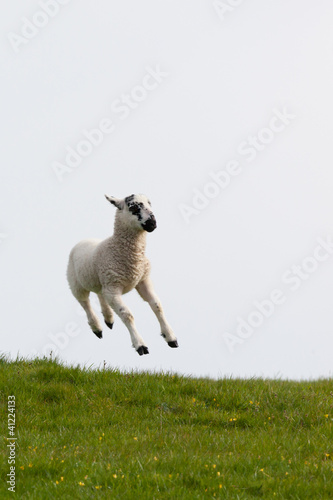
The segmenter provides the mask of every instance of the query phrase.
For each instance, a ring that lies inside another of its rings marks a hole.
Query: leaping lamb
[[[117,208],[115,219],[113,235],[103,241],[94,239],[84,240],[75,245],[70,254],[67,272],[67,277],[71,291],[86,312],[89,324],[92,330],[98,338],[102,339],[102,328],[98,318],[92,309],[89,298],[90,292],[95,292],[98,296],[105,322],[108,327],[112,329],[114,321],[113,310],[119,316],[128,329],[131,337],[132,344],[140,356],[149,353],[148,348],[136,328],[133,315],[122,299],[122,295],[135,288],[143,299],[149,303],[161,326],[161,334],[171,348],[178,348],[178,343],[171,327],[165,318],[160,301],[155,293],[150,276],[150,263],[145,255],[146,239],[146,233],[154,231],[157,227],[156,220],[151,208],[151,203],[145,195],[133,195],[120,199],[105,195],[107,200]]]

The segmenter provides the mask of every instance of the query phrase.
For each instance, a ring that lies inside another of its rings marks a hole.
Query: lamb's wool
[[[98,294],[106,324],[111,328],[113,324],[113,309],[119,315],[129,330],[133,345],[140,355],[148,353],[148,349],[136,330],[133,316],[122,300],[121,296],[135,288],[144,300],[148,302],[156,315],[161,325],[162,335],[171,347],[178,347],[177,340],[164,316],[162,307],[158,298],[155,293],[149,276],[150,272],[150,263],[145,255],[146,241],[146,233],[154,230],[156,226],[156,221],[151,209],[151,204],[145,195],[132,195],[122,200],[111,197],[106,197],[111,203],[117,207],[113,236],[102,241],[93,239],[80,241],[72,250],[70,254],[67,272],[68,281],[73,294],[85,310],[87,314],[89,324],[96,335],[101,339],[102,333],[100,323],[90,304],[89,293],[94,292]]]

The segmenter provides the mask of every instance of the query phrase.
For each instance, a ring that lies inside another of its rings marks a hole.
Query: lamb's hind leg
[[[114,318],[113,311],[107,302],[101,292],[100,294],[99,292],[98,297],[101,307],[102,313],[106,324],[111,330],[114,322]]]
[[[88,289],[83,288],[77,279],[76,271],[74,264],[74,257],[75,253],[74,248],[70,255],[68,264],[67,273],[68,282],[73,295],[78,301],[85,311],[88,319],[88,323],[92,330],[98,338],[102,338],[102,328],[98,318],[94,312],[91,306],[89,298],[90,293]]]
[[[93,332],[97,337],[101,339],[102,337],[102,329],[101,325],[97,316],[93,310],[89,299],[89,292],[87,292],[84,297],[81,294],[80,298],[76,298],[85,311],[87,315],[88,323],[91,328]]]
[[[107,290],[103,289],[103,295],[106,300],[110,306],[116,313],[121,319],[126,326],[129,331],[133,346],[136,350],[140,356],[144,354],[149,354],[148,348],[145,345],[144,341],[139,334],[137,330],[134,322],[134,318],[131,312],[124,302],[120,293],[112,290]]]
[[[175,336],[171,327],[168,323],[164,315],[163,309],[160,301],[154,290],[152,282],[150,278],[146,278],[137,285],[136,289],[140,295],[144,300],[148,302],[151,308],[155,314],[160,324],[161,328],[161,335],[166,341],[170,347],[174,348],[178,347],[177,337]]]

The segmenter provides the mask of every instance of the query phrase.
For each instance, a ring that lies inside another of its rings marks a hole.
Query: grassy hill
[[[0,498],[65,499],[105,498],[112,499],[252,499],[329,499],[333,498],[333,380],[300,383],[257,379],[245,380],[222,379],[218,381],[188,378],[170,374],[152,375],[103,370],[93,370],[62,366],[59,362],[47,359],[31,361],[21,360],[10,362],[3,358],[0,362],[2,448]],[[16,493],[8,492],[6,480],[9,471],[7,414],[9,395],[15,395],[16,425]]]

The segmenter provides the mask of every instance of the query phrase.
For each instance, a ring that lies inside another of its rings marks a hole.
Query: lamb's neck
[[[135,259],[142,258],[144,257],[146,246],[146,231],[142,230],[133,229],[126,226],[117,221],[114,226],[113,241],[117,240],[117,247],[122,253],[126,248],[127,259],[131,256]]]

